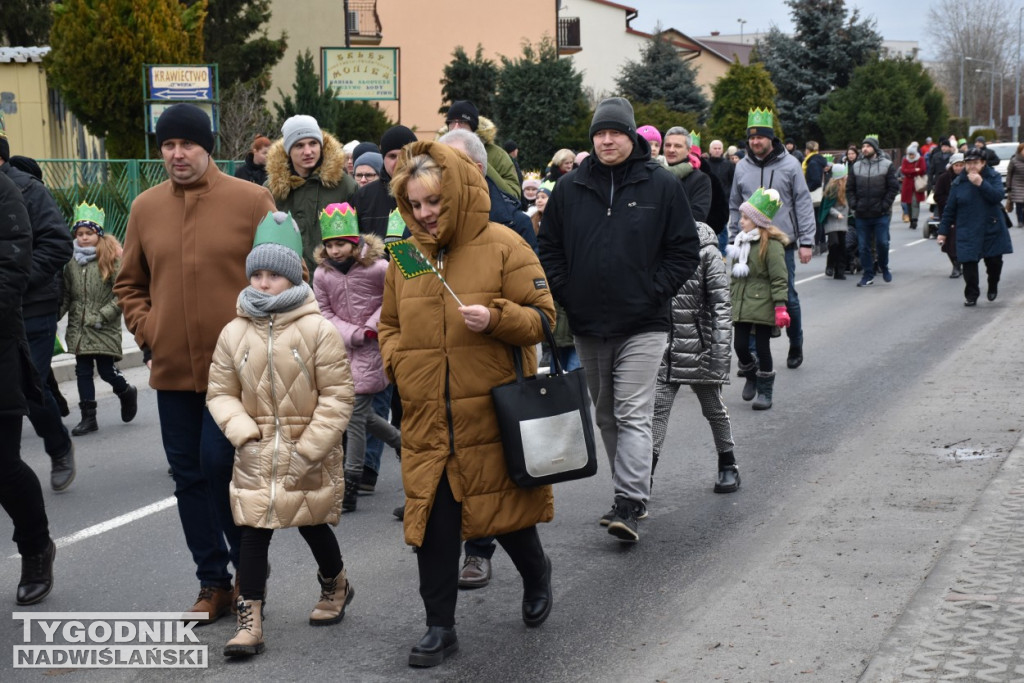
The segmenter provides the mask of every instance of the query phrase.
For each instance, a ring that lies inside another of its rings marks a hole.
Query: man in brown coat
[[[232,519],[228,496],[234,451],[205,407],[209,368],[220,331],[235,315],[238,293],[248,285],[244,263],[253,243],[257,224],[276,207],[267,189],[222,173],[210,157],[214,140],[209,117],[195,105],[181,103],[168,108],[157,121],[156,134],[169,179],[139,195],[133,203],[128,222],[121,269],[114,285],[127,325],[143,352],[151,371],[150,385],[156,390],[163,444],[174,479],[178,510],[186,540],[194,560],[201,589],[191,612],[208,612],[207,624],[229,611],[232,600],[232,576],[227,567],[229,559],[237,566],[240,534]]]

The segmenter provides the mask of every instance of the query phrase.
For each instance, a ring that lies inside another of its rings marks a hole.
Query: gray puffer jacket
[[[708,383],[729,384],[731,358],[732,320],[729,280],[714,231],[706,223],[696,222],[700,242],[700,261],[695,272],[683,285],[671,301],[671,328],[669,342],[658,377],[659,382],[682,384]]]

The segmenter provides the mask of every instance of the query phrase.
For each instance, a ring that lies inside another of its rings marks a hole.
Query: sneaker
[[[609,512],[606,513],[599,519],[599,525],[607,527],[616,516],[617,512],[617,507],[614,502]]]
[[[855,285],[858,287],[867,287],[873,285],[873,278],[862,277],[860,281]]]
[[[639,539],[637,518],[641,505],[624,498],[619,498],[616,502],[616,511],[615,516],[608,525],[608,532],[623,542],[636,543]]]
[[[884,282],[889,283],[892,281],[892,276],[891,272],[887,269],[882,270],[882,275]]]

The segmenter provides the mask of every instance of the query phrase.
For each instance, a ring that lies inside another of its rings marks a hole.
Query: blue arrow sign
[[[211,99],[211,88],[195,88],[193,89],[166,89],[153,92],[152,99],[171,100],[207,100]]]

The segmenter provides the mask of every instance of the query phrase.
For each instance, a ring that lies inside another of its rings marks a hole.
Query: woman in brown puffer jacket
[[[544,272],[529,245],[513,231],[488,221],[489,194],[479,169],[462,153],[440,143],[418,142],[404,148],[391,187],[414,244],[438,270],[465,306],[461,307],[433,273],[406,280],[393,261],[387,273],[379,331],[385,370],[401,392],[403,407],[403,481],[407,498],[404,522],[406,542],[417,547],[421,594],[426,608],[428,631],[410,654],[410,666],[434,666],[458,648],[454,627],[461,539],[495,535],[524,578],[523,619],[528,626],[540,626],[551,610],[551,565],[542,548],[535,524],[553,518],[553,497],[550,487],[520,488],[509,479],[490,390],[515,378],[511,352],[525,354],[524,373],[536,373],[534,345],[544,337],[536,307],[553,322],[554,309]]]

